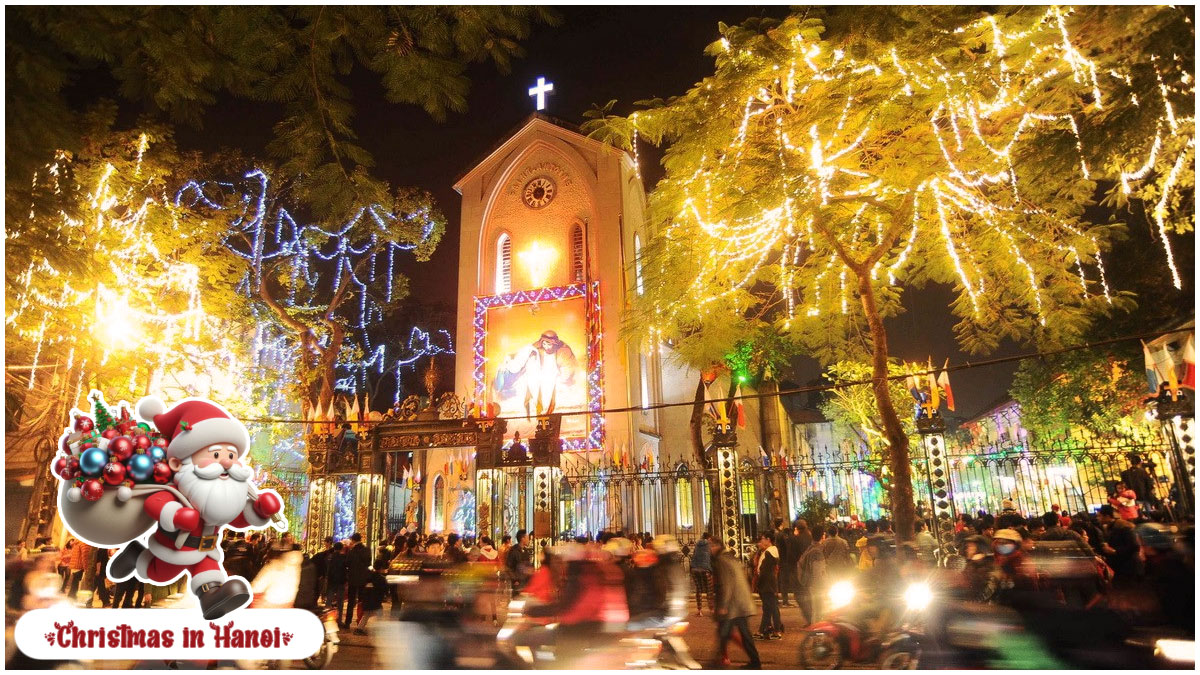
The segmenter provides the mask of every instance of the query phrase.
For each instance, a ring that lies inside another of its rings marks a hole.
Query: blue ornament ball
[[[143,454],[136,454],[131,456],[127,463],[127,468],[129,477],[138,482],[146,481],[152,478],[155,461],[149,455]]]
[[[92,477],[100,475],[104,467],[108,462],[108,455],[106,451],[94,447],[87,450],[82,453],[79,458],[79,464],[81,472],[86,476]]]
[[[148,450],[149,455],[148,456],[155,462],[165,461],[166,456],[164,448],[157,446],[151,446]]]

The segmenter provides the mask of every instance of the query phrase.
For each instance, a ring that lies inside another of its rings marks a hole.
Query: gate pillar
[[[1156,415],[1163,427],[1171,446],[1171,460],[1173,477],[1178,497],[1177,507],[1180,513],[1191,513],[1194,507],[1195,465],[1195,404],[1191,391],[1184,389],[1178,389],[1173,396],[1168,385],[1163,385],[1154,400]]]
[[[562,473],[561,468],[562,441],[560,437],[561,414],[554,414],[539,417],[534,435],[530,440],[530,450],[533,472],[533,525],[532,532],[535,560],[539,559],[541,550],[551,545],[557,538],[556,528],[559,504],[558,495]]]
[[[916,422],[924,455],[930,507],[933,524],[932,530],[943,556],[955,553],[954,546],[954,530],[955,510],[944,434],[946,426],[942,417],[935,412],[931,416],[918,418]]]
[[[743,530],[741,518],[740,485],[738,473],[739,463],[736,450],[737,441],[732,422],[715,424],[711,449],[711,460],[716,474],[714,487],[718,504],[718,512],[714,514],[714,521],[718,529],[717,533],[726,548],[734,552],[738,558],[742,557]]]

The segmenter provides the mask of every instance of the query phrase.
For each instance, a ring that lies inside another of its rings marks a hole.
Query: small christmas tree
[[[95,428],[97,432],[102,432],[112,427],[114,423],[111,413],[104,401],[103,396],[97,391],[93,391],[90,397],[93,402],[93,415],[95,422]]]

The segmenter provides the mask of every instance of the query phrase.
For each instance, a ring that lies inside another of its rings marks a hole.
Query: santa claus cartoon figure
[[[147,396],[136,405],[139,416],[152,422],[169,442],[166,451],[168,465],[175,473],[175,488],[188,502],[181,501],[173,491],[163,490],[145,498],[144,509],[158,524],[150,534],[146,546],[134,539],[109,564],[108,577],[117,582],[136,575],[140,580],[158,585],[169,584],[185,573],[190,575],[190,587],[198,599],[205,620],[214,620],[248,604],[252,597],[248,582],[240,577],[228,577],[222,566],[221,532],[223,528],[248,529],[264,528],[281,510],[282,501],[274,491],[257,491],[250,482],[254,471],[242,461],[251,441],[245,427],[217,404],[201,399],[186,399],[167,411],[162,400]]]

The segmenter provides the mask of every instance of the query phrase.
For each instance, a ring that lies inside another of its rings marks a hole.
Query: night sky
[[[459,200],[451,185],[528,117],[534,105],[526,90],[542,75],[556,87],[545,112],[573,123],[582,123],[583,113],[594,105],[618,98],[617,112],[628,113],[634,100],[680,94],[713,70],[711,59],[702,53],[705,46],[719,37],[717,22],[738,23],[752,16],[786,16],[787,7],[576,7],[559,9],[563,21],[557,26],[539,26],[523,44],[527,55],[513,63],[512,73],[501,75],[491,66],[474,66],[468,73],[472,83],[467,112],[437,123],[419,108],[387,103],[373,75],[360,68],[351,74],[357,111],[355,124],[360,143],[374,154],[377,174],[396,185],[415,185],[430,191],[449,220],[448,232],[430,262],[407,264],[415,300],[425,303],[454,304],[457,284]],[[903,359],[962,362],[967,357],[957,349],[952,333],[953,317],[947,308],[951,295],[947,288],[905,292],[907,313],[889,322],[891,353]],[[212,109],[201,130],[179,129],[180,147],[212,150],[222,146],[240,148],[244,153],[262,155],[278,113],[266,104],[232,101]],[[972,416],[1005,394],[1016,363],[956,373],[953,382],[960,417]],[[643,146],[642,169],[648,191],[661,175],[656,152]],[[820,369],[813,360],[801,358],[790,381],[804,385],[819,377]],[[993,357],[1029,351],[1006,343]],[[460,335],[457,344],[468,344]]]

